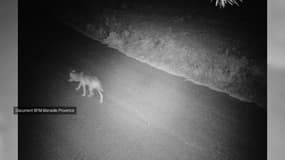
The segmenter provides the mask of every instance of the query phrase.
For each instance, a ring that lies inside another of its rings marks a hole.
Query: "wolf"
[[[87,75],[82,72],[77,72],[74,70],[72,70],[69,74],[70,77],[68,81],[71,82],[79,82],[79,86],[75,89],[78,90],[82,87],[83,88],[83,92],[82,96],[86,96],[86,86],[88,86],[89,92],[88,97],[92,97],[94,94],[93,90],[95,89],[98,92],[100,100],[100,103],[103,103],[103,93],[104,91],[101,84],[100,80],[95,76],[93,76]]]

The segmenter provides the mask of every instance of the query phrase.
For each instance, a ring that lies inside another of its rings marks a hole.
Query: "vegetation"
[[[215,0],[215,5],[219,7],[224,8],[227,4],[231,5],[235,5],[239,6],[239,2],[242,2],[244,0]],[[210,0],[212,1],[214,0]]]

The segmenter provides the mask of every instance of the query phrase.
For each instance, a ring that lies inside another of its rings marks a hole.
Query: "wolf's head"
[[[83,75],[82,71],[81,73],[78,73],[74,70],[72,70],[69,74],[70,77],[68,81],[71,82],[76,81],[80,81],[81,78]]]

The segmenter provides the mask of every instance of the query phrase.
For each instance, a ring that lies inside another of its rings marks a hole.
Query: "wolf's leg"
[[[93,89],[95,89],[93,87],[89,86],[89,93],[88,97],[90,97],[94,95]]]
[[[85,96],[86,94],[86,84],[82,84],[83,89],[83,93],[82,96]]]
[[[99,89],[96,89],[100,97],[100,103],[103,103],[103,95]]]
[[[81,88],[82,84],[82,83],[81,81],[76,89],[77,90],[79,90]]]

